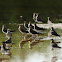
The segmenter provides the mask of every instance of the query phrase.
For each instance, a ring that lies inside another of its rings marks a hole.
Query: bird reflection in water
[[[26,34],[28,35],[25,35],[23,40],[21,42],[20,40],[19,47],[19,48],[23,48],[22,47],[25,43],[30,41],[30,42],[36,38],[36,35],[33,36],[33,38],[31,34]]]
[[[41,42],[43,42],[45,41],[35,40],[31,42],[29,40],[29,47],[31,50],[33,46],[36,45]]]
[[[2,57],[1,59],[0,57],[0,62],[9,62],[9,59],[11,58],[6,58]]]
[[[28,35],[25,35],[23,40],[21,42],[20,40],[19,47],[20,48],[22,48],[25,43],[28,42],[29,42],[29,48],[32,49],[32,47],[40,42],[44,42],[37,39],[35,38],[38,36],[34,35],[33,38],[31,34],[26,34]]]
[[[2,57],[5,55],[9,56],[11,58],[12,57],[12,53],[11,53],[10,49],[8,49],[7,50],[6,45],[3,41],[2,43],[1,48]]]

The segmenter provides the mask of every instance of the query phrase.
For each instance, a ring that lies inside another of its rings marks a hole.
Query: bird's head
[[[31,24],[31,21],[29,21],[29,24]]]
[[[4,27],[5,27],[5,23],[4,25],[1,26]]]
[[[18,30],[19,29],[23,26],[23,24],[19,24]]]
[[[37,18],[39,15],[39,13],[36,13]]]
[[[52,28],[51,26],[51,30],[54,30],[53,26]]]
[[[36,13],[33,13],[34,16],[36,16]]]
[[[50,18],[49,16],[48,19]]]
[[[48,17],[48,21],[49,19],[51,21],[50,17]]]
[[[51,39],[51,43],[54,43],[54,41],[55,40]]]
[[[29,21],[28,27],[30,27],[31,21]]]
[[[7,32],[10,32],[10,29],[7,29]]]

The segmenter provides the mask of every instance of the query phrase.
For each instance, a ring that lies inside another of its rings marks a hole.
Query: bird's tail
[[[58,34],[56,35],[60,37],[60,35]]]
[[[62,47],[58,47],[58,48],[62,48]]]
[[[7,42],[3,42],[1,43],[5,43]]]

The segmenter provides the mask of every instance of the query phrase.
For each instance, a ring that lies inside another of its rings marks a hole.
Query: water
[[[41,37],[39,39],[44,42],[40,42],[33,46],[32,45],[32,49],[29,48],[29,42],[27,42],[22,46],[22,50],[20,47],[19,49],[19,44],[22,40],[25,35],[24,33],[22,37],[22,35],[18,30],[18,26],[19,24],[24,22],[26,20],[27,22],[31,21],[34,22],[32,18],[32,14],[35,12],[38,12],[40,16],[41,19],[46,23],[47,23],[47,17],[50,16],[53,22],[53,23],[62,22],[62,9],[61,11],[62,7],[62,2],[58,0],[59,1],[55,0],[54,1],[50,0],[45,0],[47,1],[43,0],[44,1],[36,0],[29,0],[31,1],[27,0],[26,1],[24,0],[16,0],[18,1],[14,0],[9,0],[3,1],[4,0],[0,1],[0,9],[1,7],[0,14],[1,14],[0,16],[0,30],[2,25],[3,24],[4,24],[8,27],[7,28],[13,29],[11,30],[16,30],[16,32],[12,33],[12,42],[16,44],[13,44],[10,51],[11,55],[11,57],[7,55],[3,55],[3,57],[0,51],[0,62],[54,62],[54,61],[58,62],[62,62],[62,54],[61,56],[62,52],[62,49],[55,49],[53,52],[51,49],[50,43],[50,39],[52,38],[57,42],[61,42],[61,43],[57,44],[62,47],[62,40],[62,36],[60,37],[48,37],[47,34],[49,31],[49,29],[43,33],[45,33],[45,35],[41,35]],[[5,41],[6,40],[8,39],[6,37],[5,39],[5,34],[3,34],[1,30],[0,31],[0,44],[1,46],[1,42]],[[61,36],[62,34],[62,29],[55,29]],[[24,19],[21,19],[20,16],[22,17],[23,15]],[[48,28],[46,24],[44,27],[46,26]],[[60,27],[61,28],[62,24]],[[57,25],[59,25],[58,23]]]
[[[62,47],[62,36],[61,37],[48,37],[47,34],[48,33],[49,29],[46,31],[46,33],[45,33],[46,35],[42,35],[39,37],[43,39],[39,39],[44,42],[40,42],[34,45],[34,46],[32,46],[32,49],[29,48],[29,42],[26,42],[22,47],[22,48],[19,48],[19,43],[22,41],[22,38],[23,40],[25,39],[23,38],[26,34],[23,34],[23,37],[22,34],[18,30],[16,32],[12,33],[12,41],[13,43],[16,43],[12,45],[11,49],[10,49],[11,56],[10,55],[4,55],[2,56],[1,52],[0,52],[0,58],[1,60],[0,60],[1,62],[53,62],[53,60],[57,62],[61,62],[62,61],[62,55],[61,55],[62,54],[62,49],[55,49],[53,51],[51,50],[50,39],[53,38],[55,42],[61,42],[57,44]],[[7,28],[11,28],[11,29],[14,29],[13,27],[15,26],[15,29],[17,29],[19,27],[17,26],[18,24],[7,24],[8,26]],[[7,38],[5,38],[5,34],[3,34],[1,31],[0,34],[1,35],[0,40],[1,40],[0,44],[3,41],[7,40]],[[62,35],[61,32],[62,30],[61,29],[55,29],[59,34]],[[10,27],[10,26],[12,26]],[[29,38],[29,37],[28,37]],[[1,44],[0,45],[1,45]],[[2,59],[3,58],[3,59]]]

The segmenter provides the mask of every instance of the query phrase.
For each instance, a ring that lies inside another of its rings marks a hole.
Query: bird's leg
[[[31,44],[30,46],[31,42],[29,40],[29,48],[32,49]]]
[[[35,35],[36,37],[34,41],[37,40],[41,40],[37,38],[40,36],[37,34]]]

